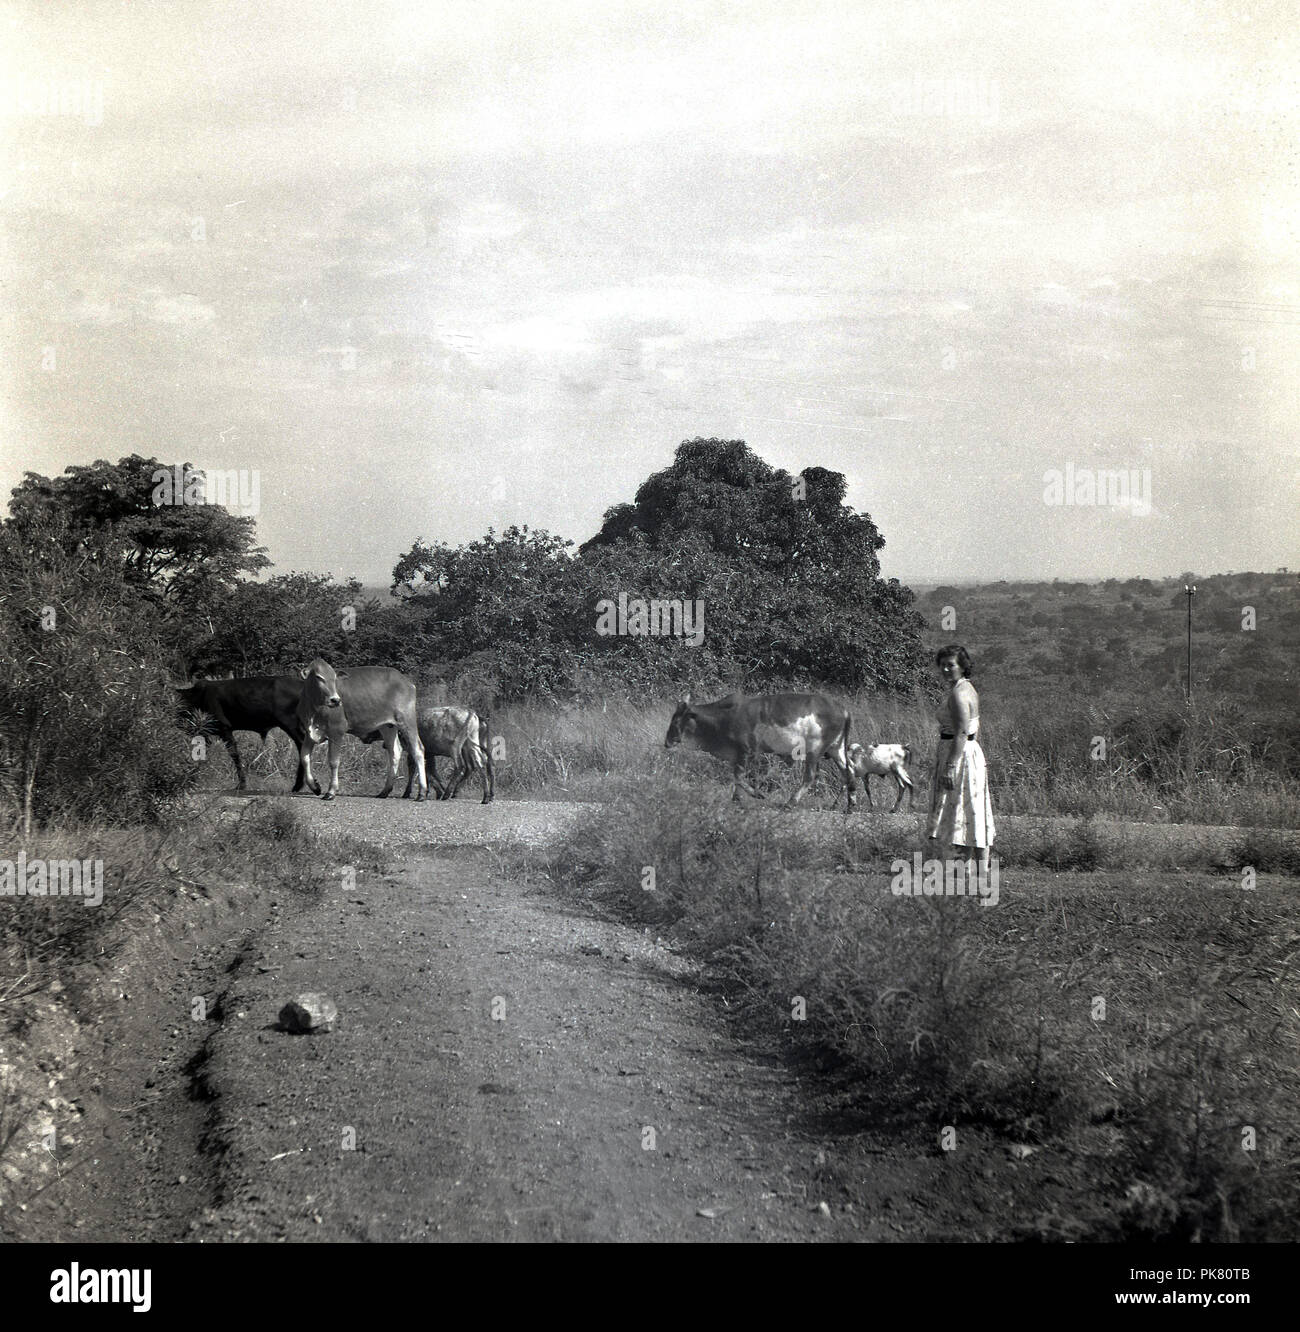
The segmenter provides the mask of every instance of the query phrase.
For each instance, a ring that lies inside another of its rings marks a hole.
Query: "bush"
[[[153,636],[149,597],[126,579],[112,538],[86,538],[74,553],[57,533],[32,538],[5,524],[0,531],[0,785],[10,821],[30,831],[34,824],[67,817],[121,824],[152,819],[194,784],[198,773],[175,723],[175,700],[160,665],[167,655]]]

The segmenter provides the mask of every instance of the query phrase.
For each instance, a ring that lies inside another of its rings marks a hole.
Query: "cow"
[[[296,715],[301,732],[300,761],[307,782],[320,791],[310,772],[311,751],[323,739],[329,739],[330,783],[322,798],[329,800],[337,796],[343,734],[351,733],[367,744],[382,740],[390,759],[386,783],[379,798],[390,795],[396,780],[402,749],[406,749],[419,783],[417,801],[427,797],[424,751],[417,725],[416,688],[410,678],[390,667],[361,666],[336,671],[319,657],[302,671],[303,686]]]
[[[800,783],[785,804],[797,804],[811,786],[821,760],[826,758],[845,775],[848,809],[856,803],[856,777],[847,761],[851,717],[846,708],[819,694],[780,693],[747,698],[734,694],[712,703],[692,704],[689,695],[675,709],[665,741],[666,749],[687,741],[733,765],[733,799],[739,800],[741,790],[761,799],[743,773],[753,755],[764,752],[785,756],[802,768]]]
[[[279,727],[290,737],[296,750],[300,750],[302,734],[297,718],[297,708],[302,689],[301,677],[280,675],[208,680],[175,688],[180,700],[178,720],[185,724],[188,713],[203,712],[211,718],[215,731],[227,748],[234,763],[240,792],[247,789],[246,771],[234,734],[235,730],[254,731],[265,741],[270,731]],[[305,780],[303,767],[300,761],[293,791],[301,790]]]
[[[465,707],[450,705],[421,705],[418,709],[418,731],[425,750],[428,779],[441,800],[454,798],[460,786],[471,770],[478,772],[483,792],[481,803],[489,803],[494,797],[494,774],[487,716]],[[452,771],[446,788],[437,779],[436,760],[439,755],[453,759]],[[415,774],[411,764],[405,795],[410,796]]]
[[[856,742],[849,746],[849,765],[857,778],[861,780],[865,794],[868,808],[873,808],[870,790],[870,776],[892,776],[897,788],[897,798],[892,812],[897,812],[906,792],[909,800],[909,808],[914,801],[914,784],[903,764],[911,761],[911,747],[898,744],[877,744],[865,749]]]

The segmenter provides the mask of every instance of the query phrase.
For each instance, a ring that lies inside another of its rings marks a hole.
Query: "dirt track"
[[[430,804],[345,797],[330,804],[301,797],[294,803],[312,819],[386,847],[393,869],[383,876],[363,869],[350,887],[340,872],[316,902],[269,902],[255,888],[235,903],[208,904],[208,927],[187,923],[162,969],[152,942],[119,982],[130,989],[112,1075],[90,1102],[83,1131],[96,1156],[32,1218],[32,1238],[244,1240],[690,1240],[902,1238],[925,1221],[905,1195],[869,1216],[839,1187],[794,1076],[774,1060],[748,1056],[727,1035],[713,999],[694,990],[688,965],[652,936],[574,915],[538,890],[495,872],[486,843],[546,840],[585,812],[573,803]],[[324,991],[337,1003],[340,1020],[332,1033],[293,1037],[275,1027],[281,1004],[304,989]],[[183,1021],[195,993],[216,1001],[206,1024]],[[226,798],[225,812],[235,818],[250,801]]]
[[[1010,1161],[1004,1143],[968,1136],[964,1152],[944,1158],[926,1125],[879,1130],[855,1119],[851,1095],[797,1076],[770,1053],[740,1050],[720,1014],[721,999],[696,989],[692,967],[655,938],[586,916],[501,868],[494,847],[554,838],[593,807],[561,802],[431,803],[298,797],[294,805],[317,825],[384,848],[390,872],[331,873],[321,898],[273,901],[253,883],[233,900],[197,902],[141,945],[114,982],[132,992],[105,1033],[105,1087],[82,1093],[84,1140],[95,1156],[31,1218],[30,1237],[86,1239],[317,1240],[725,1240],[1006,1238],[1007,1220],[1071,1187],[1047,1153]],[[334,1032],[294,1037],[276,1028],[280,1006],[303,990],[328,993],[340,1010]],[[223,815],[236,819],[251,803],[275,797],[220,798]],[[187,1021],[194,995],[208,996],[208,1021]],[[840,821],[840,813],[808,811],[794,817]]]

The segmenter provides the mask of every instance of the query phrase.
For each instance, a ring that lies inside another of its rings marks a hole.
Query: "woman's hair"
[[[971,679],[972,671],[971,659],[965,647],[959,644],[949,644],[938,651],[935,658],[936,666],[942,665],[943,661],[950,658],[955,659],[962,670],[964,678]]]

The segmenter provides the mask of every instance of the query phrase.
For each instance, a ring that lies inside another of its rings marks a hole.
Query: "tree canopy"
[[[808,468],[797,476],[769,466],[742,441],[695,439],[682,443],[671,466],[647,478],[631,501],[607,510],[600,531],[576,552],[549,533],[514,528],[455,550],[418,541],[394,568],[394,587],[407,593],[423,613],[422,632],[439,657],[495,656],[495,680],[507,693],[614,689],[834,687],[910,690],[921,666],[920,618],[911,608],[911,591],[878,576],[883,538],[869,516],[845,505],[845,477],[822,468]],[[702,609],[703,637],[693,645],[676,636],[601,635],[598,608],[623,597],[628,601],[682,601]]]
[[[124,581],[158,604],[164,619],[172,622],[168,636],[179,641],[198,638],[243,576],[259,573],[270,564],[264,549],[256,545],[256,518],[231,514],[224,506],[204,502],[203,475],[187,463],[176,466],[133,454],[114,463],[104,461],[68,467],[62,475],[50,478],[29,471],[11,494],[9,524],[17,538],[38,539],[55,532],[67,553],[90,552],[101,559],[109,549],[121,564]],[[184,486],[175,502],[157,503],[159,473],[170,477],[178,471]],[[110,535],[107,543],[95,539]]]

